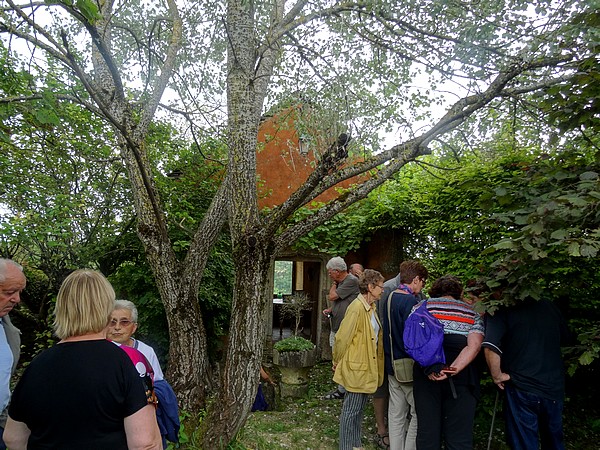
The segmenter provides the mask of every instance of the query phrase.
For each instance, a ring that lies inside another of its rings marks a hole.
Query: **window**
[[[274,291],[273,293],[274,297],[278,297],[281,298],[282,295],[288,295],[292,294],[293,261],[275,261],[274,274]]]

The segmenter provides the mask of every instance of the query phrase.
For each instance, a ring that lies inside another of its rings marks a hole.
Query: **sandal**
[[[376,443],[378,447],[385,450],[390,450],[389,435],[388,433],[382,434],[377,433],[376,438]]]
[[[333,391],[321,397],[322,400],[334,400],[343,399],[344,397],[344,393],[343,393],[336,389],[336,390]]]

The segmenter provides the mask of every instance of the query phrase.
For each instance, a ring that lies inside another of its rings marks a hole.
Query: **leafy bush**
[[[279,341],[274,344],[274,349],[280,352],[303,351],[307,350],[311,350],[314,348],[314,344],[310,341],[302,337],[292,336]]]

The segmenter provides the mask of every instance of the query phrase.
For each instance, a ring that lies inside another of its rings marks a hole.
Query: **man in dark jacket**
[[[495,384],[506,393],[504,409],[508,444],[513,449],[538,449],[538,433],[542,442],[542,448],[564,449],[564,440],[562,424],[562,414],[564,394],[564,370],[560,346],[566,342],[567,330],[564,319],[555,305],[548,301],[529,301],[499,310],[492,316],[486,317],[486,335],[482,344],[489,369]]]

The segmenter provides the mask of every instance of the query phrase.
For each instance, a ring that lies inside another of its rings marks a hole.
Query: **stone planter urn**
[[[308,392],[308,375],[310,368],[316,364],[317,360],[316,347],[311,348],[313,349],[298,351],[283,351],[273,350],[273,363],[279,368],[281,375],[281,397],[292,397],[297,398],[305,396]]]

